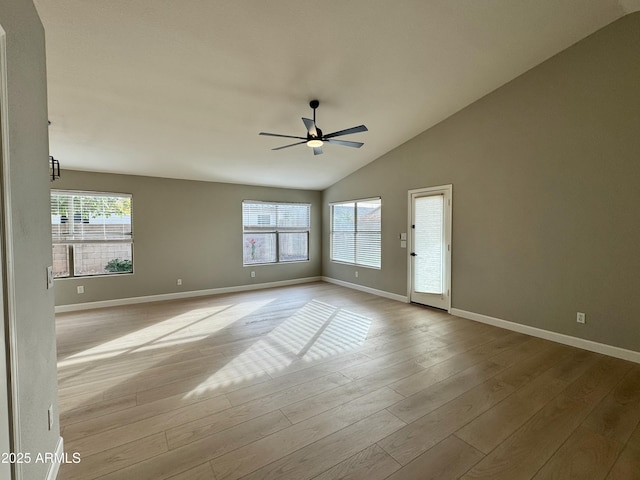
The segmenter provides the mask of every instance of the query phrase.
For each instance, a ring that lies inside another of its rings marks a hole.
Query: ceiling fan
[[[318,155],[323,153],[322,146],[325,142],[332,144],[358,148],[362,147],[363,143],[336,139],[336,137],[362,132],[369,131],[365,125],[361,125],[327,134],[323,134],[322,130],[316,125],[316,110],[319,105],[319,100],[312,100],[309,105],[313,110],[313,120],[303,117],[302,120],[307,130],[307,137],[260,132],[259,135],[298,139],[303,141],[271,149],[274,150],[279,150],[297,145],[305,144],[313,149],[314,155]]]

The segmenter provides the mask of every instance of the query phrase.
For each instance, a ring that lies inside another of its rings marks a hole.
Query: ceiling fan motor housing
[[[321,139],[323,138],[323,134],[321,129],[316,126],[316,128],[317,136],[313,136],[312,134],[308,132],[307,134],[307,138],[308,140],[317,138]]]

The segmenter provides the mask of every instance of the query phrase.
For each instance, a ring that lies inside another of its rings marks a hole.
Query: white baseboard
[[[317,276],[288,280],[218,288],[202,290],[171,293],[146,296],[125,298],[101,301],[55,306],[55,312],[60,313],[100,308],[153,302],[214,295],[219,294],[264,289],[306,283],[321,281],[322,277]]]
[[[50,464],[48,472],[45,480],[56,480],[59,471],[60,463],[54,462]],[[59,437],[55,453],[56,458],[61,458],[64,452],[64,442],[62,437]]]
[[[405,303],[409,303],[408,297],[404,295],[401,295],[388,292],[357,284],[335,279],[330,277],[326,277],[322,276],[322,281],[368,293],[390,299],[398,301]]]
[[[625,360],[637,363],[640,363],[640,352],[625,349],[554,332],[512,322],[468,311],[452,308],[450,313],[456,316],[510,330],[567,345]]]

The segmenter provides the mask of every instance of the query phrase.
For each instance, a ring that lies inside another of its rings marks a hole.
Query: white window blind
[[[51,219],[54,265],[54,273],[55,277],[77,276],[132,272],[132,200],[130,194],[53,190],[51,194]]]
[[[444,195],[432,195],[416,198],[414,207],[415,213],[414,239],[415,249],[419,254],[414,258],[415,264],[415,271],[414,288],[417,293],[443,294],[444,287]]]
[[[337,203],[331,205],[331,260],[338,262],[377,268],[381,268],[381,198]]]
[[[261,202],[257,201],[244,201],[242,205],[243,237],[243,265],[301,261],[309,261],[310,204]]]
[[[86,192],[51,191],[51,202],[52,238],[53,243],[84,243],[95,241],[130,242],[132,237],[131,216],[131,195],[121,194],[109,194]]]

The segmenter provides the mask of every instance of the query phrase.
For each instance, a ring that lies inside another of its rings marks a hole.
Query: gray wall
[[[55,280],[56,304],[61,305],[255,284],[319,276],[321,272],[321,192],[135,176],[82,172],[65,170],[62,158],[62,178],[51,183],[51,188],[127,193],[132,193],[134,241],[134,275],[124,275],[59,279]],[[311,203],[310,262],[242,267],[242,200],[255,200]],[[77,285],[84,285],[85,294],[77,294]],[[183,280],[182,286],[175,285],[178,278]],[[256,272],[256,278],[249,277],[251,270]]]
[[[640,352],[640,223],[638,213],[640,195],[640,14],[633,14],[616,21],[327,189],[323,196],[323,275],[402,295],[407,295],[407,250],[400,249],[396,234],[407,231],[407,190],[452,183],[453,189],[452,307],[621,347]],[[359,268],[360,278],[354,278],[354,268],[329,261],[329,202],[378,195],[382,197],[383,246],[381,271]],[[576,324],[576,311],[587,312],[587,325]]]
[[[47,210],[49,203],[47,109],[44,31],[31,1],[19,0],[1,0],[0,5],[0,23],[6,34],[7,64],[8,116],[2,120],[8,128],[9,157],[4,159],[4,175],[3,196],[9,196],[10,215],[3,227],[7,235],[8,259],[8,295],[10,314],[16,321],[9,332],[15,340],[14,356],[18,374],[13,388],[18,391],[16,434],[20,443],[13,448],[22,452],[31,452],[34,457],[39,452],[54,452],[59,438],[59,427],[56,422],[52,430],[48,431],[47,408],[52,403],[57,412],[56,350],[53,305],[53,291],[46,289],[46,266],[51,265],[50,228]],[[24,479],[45,479],[49,464],[33,463],[21,465]]]

